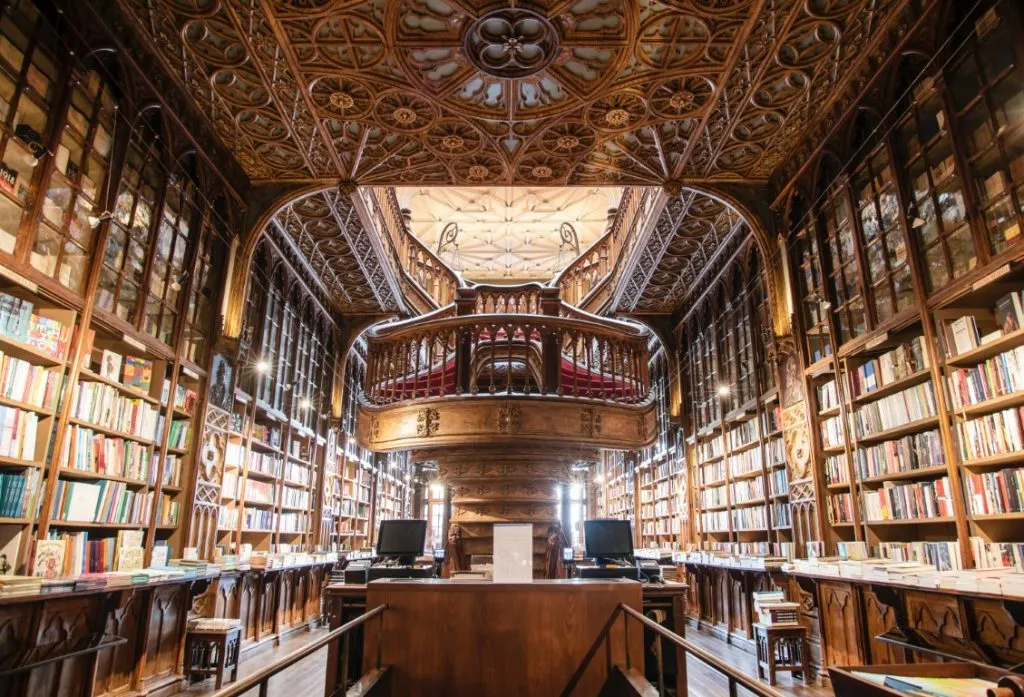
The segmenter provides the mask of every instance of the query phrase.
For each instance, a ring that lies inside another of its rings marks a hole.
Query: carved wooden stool
[[[231,682],[237,679],[241,630],[239,626],[220,629],[191,629],[187,632],[184,651],[185,669],[190,685],[196,675],[203,681],[212,674],[216,676],[216,689],[221,689],[223,682],[223,675],[226,668],[231,667]]]
[[[776,685],[776,671],[789,671],[795,678],[799,676],[807,684],[809,677],[809,645],[806,628],[801,624],[791,624],[765,625],[758,623],[753,625],[758,665],[758,678],[764,678],[767,670],[769,686]]]

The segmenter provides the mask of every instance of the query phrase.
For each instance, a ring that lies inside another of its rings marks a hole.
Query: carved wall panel
[[[828,665],[850,666],[863,665],[866,659],[861,640],[862,632],[856,589],[851,584],[827,582],[823,581],[819,584],[820,602],[820,619],[822,630],[826,637],[824,663]]]
[[[969,625],[980,643],[989,648],[1006,664],[1012,665],[1024,662],[1024,629],[1018,622],[1024,618],[1021,601],[1013,600],[1000,601],[985,599],[977,599],[969,609]]]
[[[96,608],[96,597],[68,598],[42,606],[35,635],[32,640],[34,645],[54,644],[69,649],[82,637],[92,632],[90,623]],[[33,671],[29,676],[26,693],[32,695],[71,694],[85,682],[89,672],[88,660],[83,657],[49,665]]]
[[[893,596],[890,589],[882,589],[890,591],[879,593],[870,587],[864,587],[862,591],[862,599],[867,636],[869,659],[872,664],[893,664],[906,662],[906,652],[902,649],[886,642],[878,641],[875,637],[892,629],[897,626],[898,619],[897,614],[898,609],[885,601],[891,601]]]
[[[188,587],[184,585],[167,585],[153,589],[149,612],[146,642],[146,657],[145,673],[142,677],[144,684],[152,684],[174,675],[180,674],[179,655],[181,648],[182,635],[185,626],[187,607]]]
[[[145,611],[146,597],[144,592],[126,590],[108,597],[106,620],[104,631],[106,635],[124,637],[127,643],[100,653],[97,658],[96,675],[96,695],[103,695],[124,691],[131,688],[134,668],[137,656],[137,641]]]

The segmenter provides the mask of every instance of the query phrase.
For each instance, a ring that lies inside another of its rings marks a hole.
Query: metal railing
[[[339,655],[341,667],[338,676],[339,685],[327,697],[343,692],[347,674],[349,650],[349,635],[351,631],[363,625],[375,617],[379,618],[379,631],[382,630],[383,614],[389,606],[381,605],[340,626],[314,641],[259,669],[250,675],[240,679],[233,684],[214,693],[211,697],[237,697],[257,687],[259,697],[267,697],[269,680],[279,673],[323,648],[340,640],[342,644]],[[383,642],[377,641],[376,669],[381,669],[381,648]]]
[[[737,697],[737,687],[742,687],[755,697],[783,697],[782,693],[758,680],[754,677],[730,665],[718,657],[696,645],[625,604],[620,604],[612,614],[592,647],[560,696],[571,697],[576,687],[594,656],[598,654],[600,646],[609,639],[609,634],[621,614],[623,621],[624,643],[626,647],[625,666],[627,670],[633,668],[632,661],[629,651],[629,618],[634,619],[658,635],[659,642],[663,639],[676,646],[677,693],[680,697],[689,694],[686,658],[691,656],[727,678],[729,697]],[[665,681],[660,658],[658,664],[658,695],[665,695]],[[644,668],[642,660],[638,669],[642,672]],[[659,650],[659,656],[664,654]]]

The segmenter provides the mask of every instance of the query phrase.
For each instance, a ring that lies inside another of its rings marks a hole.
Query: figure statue
[[[546,579],[557,579],[565,577],[565,572],[563,556],[563,551],[569,544],[559,521],[548,526],[544,568]]]
[[[450,577],[454,572],[463,571],[468,571],[470,567],[468,559],[465,553],[462,527],[457,524],[449,524],[448,533],[445,545],[445,561],[446,577]]]

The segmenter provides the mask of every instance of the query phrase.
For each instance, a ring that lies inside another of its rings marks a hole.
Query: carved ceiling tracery
[[[715,260],[727,254],[733,245],[744,239],[749,230],[741,215],[730,206],[705,194],[689,189],[669,199],[636,261],[616,309],[620,311],[642,313],[671,313],[691,293]]]
[[[537,0],[527,3],[444,0],[118,0],[252,179],[256,180],[351,180],[361,184],[467,185],[658,184],[681,179],[765,180],[823,117],[853,79],[870,68],[869,57],[909,0]]]
[[[306,196],[282,208],[268,225],[286,234],[306,259],[310,267],[317,275],[335,307],[343,312],[358,313],[393,312],[401,309],[387,274],[389,270],[383,265],[370,240],[371,232],[366,229],[353,204],[352,197],[334,189]]]

